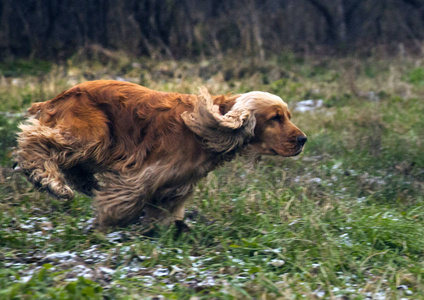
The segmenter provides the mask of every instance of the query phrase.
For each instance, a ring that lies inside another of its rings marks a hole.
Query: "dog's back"
[[[118,158],[110,155],[114,137],[117,133],[111,128],[118,128],[115,126],[111,126],[112,122],[124,122],[119,119],[120,110],[126,106],[125,100],[132,98],[127,95],[136,91],[141,95],[137,98],[142,99],[143,90],[149,90],[133,84],[110,81],[93,81],[78,85],[45,102],[34,103],[28,110],[30,117],[27,123],[21,125],[18,140],[17,160],[20,167],[37,188],[47,191],[57,198],[69,199],[73,197],[73,191],[68,185],[72,186],[76,189],[89,195],[93,195],[93,189],[98,187],[97,182],[94,176],[95,170],[101,169],[107,162]],[[128,123],[129,117],[125,116],[123,120]]]
[[[111,170],[120,171],[141,166],[152,148],[172,130],[182,131],[180,114],[191,105],[192,95],[154,91],[132,83],[108,80],[99,80],[82,83],[63,92],[56,97],[45,102],[34,103],[29,109],[30,118],[28,122],[20,127],[22,131],[19,135],[17,156],[19,165],[36,187],[49,192],[56,197],[68,199],[74,195],[69,185],[77,190],[93,196],[93,189],[98,188],[95,173]]]

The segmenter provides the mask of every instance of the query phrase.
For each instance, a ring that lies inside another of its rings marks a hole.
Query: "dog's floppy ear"
[[[192,112],[184,112],[181,116],[185,123],[196,135],[200,137],[200,140],[206,147],[215,152],[222,153],[227,153],[241,148],[253,137],[256,120],[252,111],[241,105],[235,105],[224,115],[221,114],[218,105],[214,105],[213,100],[206,88],[201,88]]]

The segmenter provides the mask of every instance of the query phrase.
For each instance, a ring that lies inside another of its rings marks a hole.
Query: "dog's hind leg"
[[[16,152],[17,160],[19,166],[35,187],[41,190],[46,190],[54,196],[61,199],[69,199],[73,198],[74,194],[72,190],[66,183],[64,175],[61,171],[59,163],[64,161],[67,157],[71,157],[71,149],[64,139],[57,130],[45,126],[41,126],[37,120],[33,120],[32,124],[25,125],[21,125],[22,132],[19,134],[18,141],[19,148]]]
[[[136,222],[143,213],[145,196],[139,188],[118,175],[113,173],[108,173],[101,179],[102,185],[99,190],[95,190],[95,201],[97,209],[99,227],[105,228],[108,226],[124,226]]]
[[[78,164],[73,167],[65,170],[63,170],[65,177],[66,182],[72,187],[79,192],[83,193],[88,196],[92,197],[95,195],[93,191],[101,189],[98,182],[94,175],[94,172],[90,171],[90,169],[86,167],[82,164]]]
[[[104,183],[98,191],[96,191],[95,198],[98,211],[98,220],[101,227],[112,226],[123,226],[135,222],[144,214],[143,222],[147,225],[158,222],[164,224],[168,224],[175,220],[182,220],[184,216],[184,202],[191,193],[195,183],[182,184],[176,187],[167,185],[170,181],[175,180],[175,176],[168,169],[166,164],[162,165],[155,163],[140,171],[131,173],[109,172],[103,173],[100,182]]]

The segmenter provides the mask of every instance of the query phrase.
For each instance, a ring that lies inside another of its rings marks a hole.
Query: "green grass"
[[[17,70],[9,70],[0,89],[0,162],[0,299],[152,299],[156,297],[171,299],[298,299],[306,298],[361,299],[372,297],[424,299],[424,164],[422,138],[424,134],[424,111],[421,61],[415,59],[382,61],[377,59],[300,59],[288,54],[256,66],[250,61],[235,62],[229,58],[196,63],[139,61],[135,63],[123,62],[119,65],[69,61],[65,66],[50,65],[41,78],[31,73],[19,73],[19,80],[12,82]],[[157,226],[154,236],[144,236],[139,226],[135,225],[109,233],[90,230],[94,215],[91,199],[80,195],[66,204],[34,191],[24,178],[8,169],[12,164],[11,152],[18,124],[23,118],[22,113],[30,103],[51,98],[67,87],[87,79],[114,78],[119,76],[155,89],[194,93],[204,83],[213,93],[244,92],[254,90],[270,91],[283,97],[292,109],[294,122],[309,136],[305,151],[300,157],[281,159],[264,157],[256,166],[241,157],[210,174],[197,187],[187,213],[187,222],[192,230],[175,239],[175,228]],[[312,112],[301,113],[294,110],[296,102],[307,99],[323,99],[324,107]],[[50,255],[60,252],[65,258],[57,259]]]
[[[0,75],[8,77],[20,77],[29,75],[32,76],[41,76],[51,71],[52,66],[53,64],[47,61],[38,60],[32,59],[34,60],[27,60],[19,59],[17,60],[8,60],[0,62]]]

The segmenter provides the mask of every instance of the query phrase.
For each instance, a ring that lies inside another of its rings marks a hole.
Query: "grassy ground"
[[[115,61],[102,64],[73,59],[61,66],[40,62],[22,61],[0,65],[0,72],[6,76],[0,78],[0,299],[304,299],[424,299],[424,159],[423,155],[424,119],[424,62],[415,58],[303,60],[287,54],[258,65],[253,61],[241,62],[229,59],[189,62]],[[241,158],[212,173],[199,184],[189,207],[186,220],[192,230],[175,239],[175,228],[158,227],[155,236],[145,237],[137,225],[104,234],[92,228],[94,214],[91,199],[80,195],[67,205],[33,190],[20,175],[12,172],[11,148],[15,145],[16,127],[29,103],[51,98],[67,87],[82,81],[102,78],[120,78],[156,89],[195,93],[200,85],[206,85],[212,93],[243,92],[254,90],[268,91],[279,95],[288,102],[294,115],[293,120],[309,137],[305,152],[299,157],[285,159],[265,158],[255,166]],[[323,107],[307,112],[296,111],[296,103],[305,99],[323,100]]]

